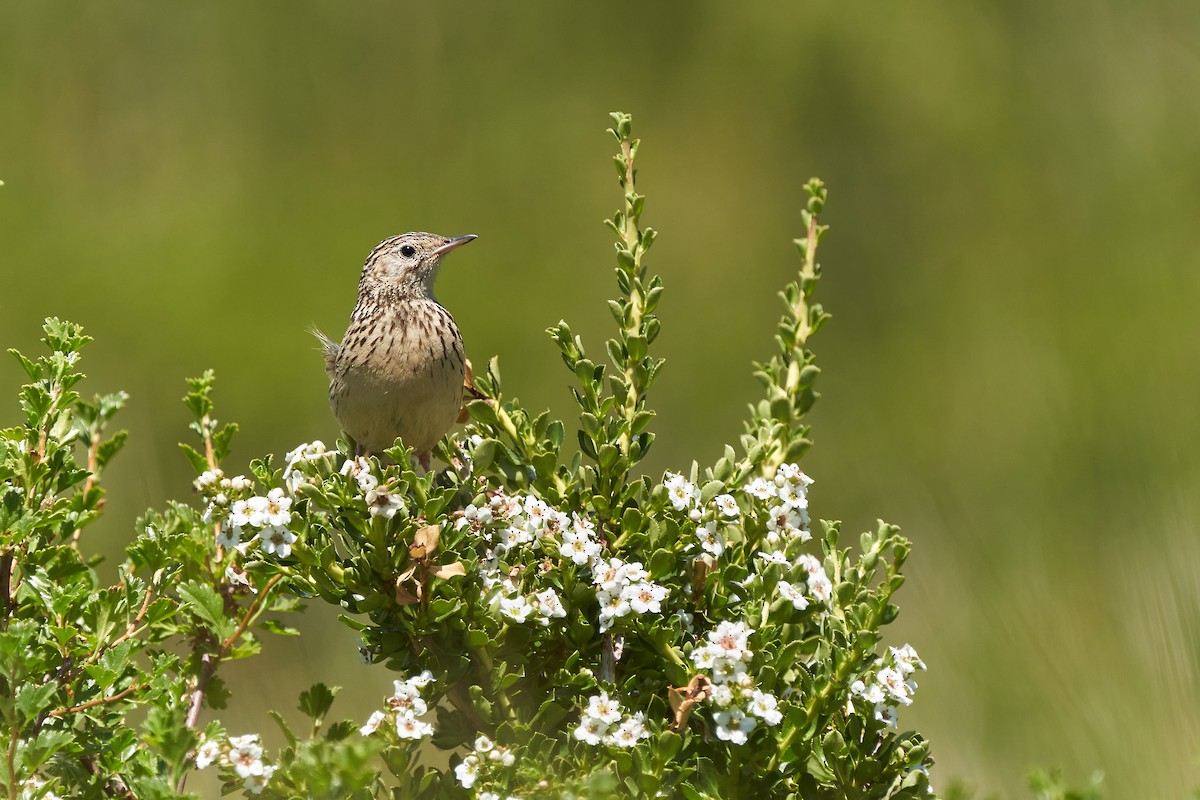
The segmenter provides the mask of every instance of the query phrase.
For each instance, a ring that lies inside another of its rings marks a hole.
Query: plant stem
[[[632,256],[633,264],[628,270],[630,277],[630,308],[624,331],[626,338],[639,336],[642,332],[644,309],[644,300],[641,283],[641,259],[643,253],[638,225],[638,215],[635,209],[636,190],[633,147],[629,137],[624,137],[621,142],[622,157],[625,163],[625,174],[621,185],[625,192],[624,226],[621,235],[624,247]],[[632,439],[632,426],[642,388],[637,384],[634,360],[630,357],[623,372],[626,391],[623,414],[627,424],[619,439],[619,449],[624,454],[628,454]]]
[[[102,438],[101,431],[98,426],[91,436],[88,449],[87,464],[88,477],[86,478],[82,494],[85,498],[95,486],[98,461],[98,449]],[[72,535],[71,546],[78,550],[78,543],[82,533],[82,528],[76,528]]]
[[[509,721],[515,724],[521,723],[519,717],[505,689],[496,686],[495,692],[497,701]],[[494,659],[486,647],[472,648],[472,653],[480,660],[489,676],[494,674]]]

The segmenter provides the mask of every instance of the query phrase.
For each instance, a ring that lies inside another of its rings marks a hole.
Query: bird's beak
[[[470,242],[478,237],[475,235],[469,234],[451,238],[442,245],[436,248],[433,252],[436,255],[442,255]]]

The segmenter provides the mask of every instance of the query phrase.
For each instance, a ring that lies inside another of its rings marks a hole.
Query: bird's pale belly
[[[417,454],[429,452],[454,423],[460,411],[464,371],[461,358],[431,360],[413,359],[399,365],[393,357],[383,370],[381,364],[368,362],[349,366],[331,387],[330,398],[332,409],[345,431],[369,452],[379,452],[392,446],[397,436]]]

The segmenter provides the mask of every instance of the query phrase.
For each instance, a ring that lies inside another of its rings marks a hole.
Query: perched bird
[[[450,314],[435,298],[433,288],[444,255],[476,238],[473,234],[449,238],[423,232],[410,232],[390,238],[378,245],[366,260],[358,287],[357,303],[349,326],[340,344],[314,329],[321,342],[330,383],[330,405],[343,430],[357,441],[360,452],[378,453],[393,446],[397,437],[413,450],[423,467],[429,469],[430,451],[458,418],[463,400],[465,362],[462,335]]]

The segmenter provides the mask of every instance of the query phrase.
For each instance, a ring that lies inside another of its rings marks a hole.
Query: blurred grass
[[[610,242],[599,221],[617,205],[605,112],[634,112],[648,222],[662,232],[650,262],[667,281],[660,352],[669,359],[654,402],[661,414],[650,470],[716,457],[756,393],[748,362],[769,352],[778,288],[793,274],[802,180],[817,173],[831,186],[822,299],[837,317],[815,342],[824,371],[811,458],[816,512],[862,530],[878,515],[902,525],[916,543],[894,639],[912,641],[932,667],[903,722],[931,736],[942,786],[954,777],[1016,797],[1029,763],[1059,764],[1076,781],[1102,767],[1112,796],[1181,796],[1200,785],[1198,563],[1200,225],[1200,8],[1188,2],[970,5],[945,3],[871,4],[492,4],[68,4],[57,1],[0,7],[0,276],[0,341],[31,351],[44,315],[80,321],[97,340],[85,359],[90,391],[130,390],[131,444],[109,473],[110,514],[91,536],[98,551],[117,555],[141,509],[189,494],[189,473],[174,444],[184,434],[183,377],[217,369],[219,413],[244,425],[233,462],[336,434],[308,322],[343,330],[362,260],[379,239],[411,228],[481,235],[443,270],[438,294],[457,316],[476,364],[499,352],[507,389],[528,404],[570,414],[570,397],[543,328],[565,316],[599,353],[612,283]],[[311,608],[302,639],[269,643],[266,657],[229,667],[239,705],[222,715],[235,731],[267,728],[266,707],[287,706],[315,678],[349,685],[339,712],[364,719],[388,685],[382,671],[361,672],[350,636],[327,609]],[[0,371],[0,397],[15,397],[16,365]]]

